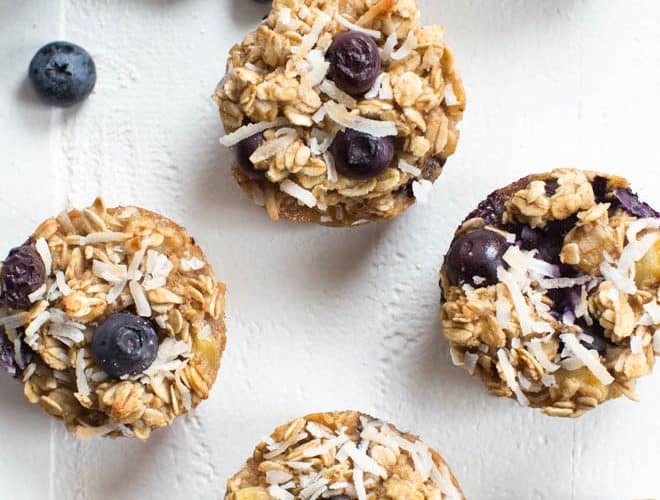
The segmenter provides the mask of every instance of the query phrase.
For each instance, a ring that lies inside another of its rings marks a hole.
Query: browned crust
[[[254,201],[253,190],[255,186],[262,192],[267,193],[271,189],[278,201],[278,214],[271,214],[271,220],[277,220],[282,219],[297,223],[307,223],[311,222],[331,227],[350,227],[380,220],[388,220],[396,217],[415,204],[416,200],[408,188],[401,189],[396,197],[394,208],[385,214],[375,213],[365,206],[356,210],[355,208],[350,212],[344,211],[343,216],[338,220],[336,207],[331,207],[325,212],[315,208],[309,208],[299,203],[298,200],[285,193],[279,191],[275,193],[276,185],[266,180],[254,180],[245,175],[235,163],[232,169],[234,177],[246,195]],[[422,172],[422,177],[433,182],[441,175],[446,160],[435,157],[429,157],[425,163],[425,167]],[[321,220],[325,216],[331,217],[330,221]]]

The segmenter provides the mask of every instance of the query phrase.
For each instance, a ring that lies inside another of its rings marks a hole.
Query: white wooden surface
[[[65,430],[23,399],[18,383],[0,376],[1,411],[0,498],[127,499],[223,498],[225,478],[243,462],[255,444],[277,424],[309,411],[347,408],[363,409],[418,433],[447,457],[470,499],[618,499],[660,496],[660,375],[646,379],[638,386],[642,402],[614,401],[575,422],[551,418],[486,395],[481,384],[450,363],[437,318],[439,294],[436,273],[456,223],[489,191],[527,173],[557,166],[589,167],[627,175],[647,200],[659,206],[660,2],[629,0],[420,0],[425,21],[444,24],[462,71],[469,98],[459,149],[435,188],[430,206],[416,207],[397,220],[348,231],[270,223],[262,212],[246,201],[228,173],[230,154],[216,143],[222,131],[210,95],[223,72],[226,50],[258,22],[266,8],[249,0],[0,0],[0,153],[0,222],[3,234],[0,253],[21,242],[39,221],[68,205],[84,205],[100,194],[111,204],[134,203],[157,210],[185,224],[205,248],[220,278],[227,282],[229,340],[218,385],[194,416],[154,435],[147,444],[113,440],[76,442]],[[94,95],[79,109],[56,112],[36,102],[25,82],[27,64],[38,46],[55,39],[67,39],[85,46],[97,60],[98,82]]]

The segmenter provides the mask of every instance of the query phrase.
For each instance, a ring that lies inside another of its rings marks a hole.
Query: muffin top
[[[392,425],[355,411],[311,414],[278,427],[265,441],[259,444],[244,468],[228,480],[225,498],[229,500],[308,499],[322,498],[341,499],[353,498],[374,500],[386,498],[435,499],[460,499],[464,498],[456,480],[440,455],[410,434],[400,432]]]
[[[25,395],[32,403],[38,403],[50,414],[63,420],[68,428],[81,437],[99,435],[128,436],[146,439],[152,429],[166,426],[177,416],[187,412],[207,397],[216,377],[226,340],[224,321],[224,285],[217,281],[201,250],[185,230],[166,218],[138,207],[107,208],[100,198],[89,208],[73,210],[43,222],[23,245],[11,250],[0,271],[0,365],[23,382]]]
[[[271,217],[344,226],[398,215],[427,191],[456,147],[459,133],[456,128],[465,106],[464,91],[449,49],[444,43],[442,27],[420,25],[420,12],[414,0],[274,0],[272,10],[263,23],[230,51],[226,74],[214,94],[227,133],[220,143],[237,148],[237,163],[233,173],[246,192],[257,202],[265,206]]]
[[[654,362],[654,351],[660,351],[660,308],[658,304],[660,277],[660,214],[638,199],[624,178],[574,169],[558,169],[545,174],[531,175],[491,194],[459,227],[442,266],[441,281],[443,292],[442,318],[444,333],[451,343],[454,362],[481,376],[492,393],[515,398],[522,404],[543,408],[544,413],[559,416],[578,416],[608,399],[624,395],[635,400],[635,380],[651,372]]]

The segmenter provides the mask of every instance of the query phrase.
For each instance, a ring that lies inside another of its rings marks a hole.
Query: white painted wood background
[[[451,365],[437,318],[439,294],[436,273],[456,223],[488,192],[527,173],[564,165],[591,168],[627,175],[646,200],[659,206],[660,38],[660,3],[655,0],[420,0],[424,21],[444,24],[469,95],[460,146],[434,190],[431,205],[415,207],[397,220],[346,231],[271,222],[242,196],[229,174],[230,153],[216,143],[222,130],[210,95],[223,72],[226,51],[260,20],[266,8],[249,0],[0,0],[0,172],[1,255],[24,240],[40,220],[68,206],[87,204],[99,193],[111,204],[136,203],[162,212],[187,226],[206,250],[220,278],[227,282],[229,340],[218,384],[194,417],[182,420],[144,444],[117,440],[77,442],[59,425],[23,399],[19,384],[0,376],[0,499],[210,499],[223,497],[226,477],[243,463],[255,444],[277,424],[310,411],[348,408],[363,409],[419,434],[445,455],[470,499],[626,499],[660,496],[660,373],[639,384],[640,403],[613,401],[576,421],[554,419],[486,395],[480,383]],[[42,43],[63,38],[85,46],[95,56],[99,80],[93,96],[78,109],[56,112],[36,102],[25,80],[28,61]]]

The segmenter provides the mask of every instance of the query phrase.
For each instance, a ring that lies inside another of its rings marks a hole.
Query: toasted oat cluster
[[[446,463],[438,453],[424,444],[415,436],[401,432],[391,425],[358,412],[345,411],[341,412],[312,414],[278,427],[266,441],[259,444],[243,469],[229,479],[225,498],[231,500],[261,500],[278,499],[283,500],[328,498],[336,500],[354,498],[362,500],[391,499],[464,499],[463,495],[457,482]]]
[[[266,209],[271,218],[345,226],[394,217],[430,192],[431,183],[439,176],[447,158],[454,153],[459,135],[457,128],[465,107],[465,94],[449,48],[445,45],[441,26],[420,26],[420,13],[415,0],[274,0],[268,19],[231,49],[225,77],[216,88],[215,97],[227,135],[220,139],[223,146],[236,146],[237,162],[232,172],[249,197]]]
[[[136,207],[107,208],[100,198],[89,208],[69,211],[43,222],[23,245],[10,251],[0,270],[0,366],[23,382],[25,395],[30,402],[40,404],[49,414],[64,421],[68,429],[80,437],[102,436],[123,436],[147,439],[152,429],[164,427],[206,398],[215,380],[226,341],[224,319],[225,285],[217,281],[201,250],[183,228],[155,213]]]
[[[577,417],[607,400],[623,395],[636,401],[635,385],[638,378],[653,371],[654,354],[660,353],[660,220],[658,212],[639,200],[623,178],[573,169],[558,169],[548,173],[526,177],[488,196],[457,230],[440,274],[443,297],[441,316],[444,334],[450,342],[453,362],[480,376],[492,394],[516,398],[520,404],[541,408],[548,415]]]

